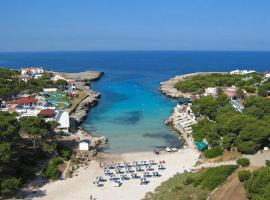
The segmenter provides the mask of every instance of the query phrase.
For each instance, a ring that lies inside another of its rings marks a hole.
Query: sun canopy
[[[196,147],[201,151],[205,150],[208,146],[208,144],[203,141],[199,141],[201,142],[195,142]]]

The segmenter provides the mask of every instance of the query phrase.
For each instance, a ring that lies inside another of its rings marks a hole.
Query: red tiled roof
[[[24,97],[17,99],[6,102],[9,104],[25,104],[34,103],[38,102],[38,99],[27,97]]]
[[[54,115],[54,110],[52,109],[43,109],[45,110],[41,110],[38,115],[44,117],[53,117]]]

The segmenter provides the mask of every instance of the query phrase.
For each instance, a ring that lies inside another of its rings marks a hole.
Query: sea
[[[78,72],[88,70],[103,71],[104,75],[101,79],[91,84],[91,87],[102,94],[99,104],[90,111],[87,118],[82,125],[84,129],[88,130],[92,135],[102,135],[108,138],[108,144],[100,147],[102,151],[116,153],[139,151],[150,151],[156,148],[175,147],[182,147],[182,142],[178,139],[179,135],[174,130],[164,125],[164,121],[169,117],[177,101],[166,97],[159,91],[160,82],[165,81],[174,76],[193,72],[228,71],[238,69],[248,69],[262,72],[266,72],[270,70],[270,52],[253,52],[249,51],[245,52],[219,51],[81,51],[69,52],[40,52],[8,53],[0,53],[0,67],[19,68],[26,66],[42,66],[47,70],[71,72]]]

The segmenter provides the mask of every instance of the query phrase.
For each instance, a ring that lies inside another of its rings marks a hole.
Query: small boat
[[[177,152],[179,150],[176,148],[172,148],[170,149],[174,152]]]
[[[172,152],[172,149],[170,147],[166,147],[165,151],[166,150],[168,152]]]

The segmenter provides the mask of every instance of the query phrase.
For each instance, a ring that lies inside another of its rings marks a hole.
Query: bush
[[[214,189],[225,181],[227,177],[231,175],[238,167],[237,165],[226,165],[228,166],[223,166],[212,168],[207,169],[207,170],[204,174],[199,177],[196,178],[194,182],[195,187],[196,185],[201,185],[202,187],[203,188],[211,190],[215,190]]]
[[[237,160],[237,164],[243,167],[246,167],[250,165],[250,163],[249,159],[245,158],[241,158]]]
[[[69,160],[71,158],[73,151],[70,147],[63,145],[58,145],[57,147],[57,151],[60,157],[61,157],[65,160]]]
[[[238,172],[238,177],[240,182],[243,182],[249,180],[251,176],[251,172],[248,170],[242,170]]]
[[[270,160],[266,160],[265,162],[266,166],[270,167]]]
[[[188,176],[184,181],[183,183],[184,185],[188,185],[194,182],[194,178],[192,176]]]
[[[57,180],[58,176],[59,178],[60,172],[58,168],[58,165],[64,162],[63,161],[61,158],[57,157],[55,157],[50,163],[46,169],[45,168],[44,175],[45,177],[50,179],[54,181],[55,180]]]
[[[223,150],[219,147],[214,147],[210,149],[205,151],[204,154],[206,158],[214,158],[218,156],[221,156],[223,154]]]
[[[264,167],[251,173],[253,174],[252,175],[250,179],[246,181],[244,185],[249,199],[264,200],[268,200],[270,196],[270,168],[268,167]]]
[[[14,177],[11,178],[2,180],[0,185],[1,191],[1,195],[4,196],[8,196],[12,195],[17,191],[21,184],[21,180]]]

